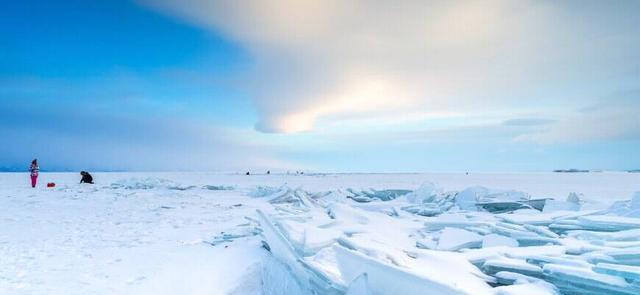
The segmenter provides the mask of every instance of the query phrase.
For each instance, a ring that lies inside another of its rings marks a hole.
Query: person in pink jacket
[[[31,180],[31,184],[33,188],[35,188],[37,181],[37,180],[39,173],[39,167],[37,161],[37,159],[34,159],[31,164],[29,171],[30,171]]]

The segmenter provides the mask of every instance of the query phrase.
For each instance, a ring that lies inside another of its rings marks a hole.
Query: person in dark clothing
[[[82,175],[82,179],[81,179],[80,183],[86,183],[93,184],[93,178],[89,173],[85,171],[81,171],[80,174]]]

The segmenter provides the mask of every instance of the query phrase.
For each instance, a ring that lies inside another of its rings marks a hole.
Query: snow
[[[444,250],[453,251],[465,248],[478,248],[482,244],[483,238],[481,235],[468,231],[461,229],[455,228],[451,228],[447,227],[441,232],[438,243],[437,250]]]
[[[506,286],[496,287],[496,295],[554,295],[559,293],[554,289],[548,285],[541,284],[537,283],[528,283],[526,284],[522,284]]]
[[[27,173],[1,173],[0,184],[0,294],[444,294],[548,294],[569,293],[592,294],[638,294],[640,258],[640,174],[623,173],[591,173],[569,174],[547,173],[513,174],[362,174],[248,175],[205,173],[93,173],[96,185],[78,184],[79,176],[74,173],[41,173],[39,183],[56,182],[56,188],[30,188]],[[542,213],[527,204],[536,199],[546,200]]]

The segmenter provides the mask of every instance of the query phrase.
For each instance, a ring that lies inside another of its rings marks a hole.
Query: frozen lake
[[[365,270],[349,267],[347,261],[357,264],[372,257],[372,263],[391,264],[412,275],[429,278],[430,251],[439,251],[453,267],[468,268],[468,274],[478,281],[461,276],[462,283],[450,278],[433,278],[448,293],[453,288],[463,294],[471,288],[502,294],[521,294],[516,283],[506,284],[505,279],[491,270],[522,274],[515,265],[531,263],[529,256],[510,256],[496,250],[482,260],[480,250],[489,251],[491,242],[503,247],[530,248],[536,255],[578,261],[590,272],[600,261],[590,259],[595,255],[604,255],[617,249],[638,250],[640,244],[601,235],[599,243],[579,235],[579,231],[612,232],[635,230],[636,216],[626,211],[607,211],[614,202],[629,200],[640,188],[640,173],[509,173],[390,174],[244,175],[207,173],[93,173],[95,185],[78,184],[80,176],[75,173],[41,173],[38,188],[31,189],[27,173],[0,173],[0,294],[278,294],[268,285],[275,280],[290,281],[291,290],[281,294],[310,291],[300,280],[310,279],[301,273],[276,274],[288,261],[274,247],[273,237],[265,233],[265,221],[286,238],[305,266],[325,275],[339,293],[345,291],[360,272],[368,272],[370,281],[361,285],[383,295],[386,286],[371,282],[372,276],[399,275],[377,265]],[[476,189],[468,191],[491,201],[555,198],[559,210],[541,212],[530,209],[497,214],[465,208],[458,193],[474,185],[493,189],[486,193]],[[561,242],[540,243],[543,239],[534,240],[532,247],[557,246],[552,254],[529,247],[519,234],[529,230],[542,232]],[[377,190],[416,190],[426,183],[433,183],[437,190],[423,187],[410,197],[395,194],[390,201],[375,199]],[[554,271],[568,275],[575,274],[572,269],[565,272],[562,266],[537,265],[530,277],[545,279],[544,272]],[[599,216],[624,223],[621,228],[603,230],[584,220],[600,222]],[[624,290],[631,290],[617,276],[595,273],[609,278],[594,277]],[[439,227],[432,225],[443,220],[460,222],[461,218],[482,223]],[[555,290],[547,285],[524,280],[518,284],[533,284],[543,292]],[[579,197],[575,204],[564,200],[574,191]],[[273,249],[270,253],[262,247],[261,240],[266,240]],[[56,182],[56,188],[45,188],[47,182]],[[260,219],[257,209],[265,213],[266,219]],[[419,215],[427,209],[437,213]],[[579,212],[590,215],[576,219]],[[389,262],[379,257],[396,257]],[[569,230],[554,230],[565,225]],[[521,191],[523,195],[503,191]],[[529,229],[532,224],[542,228]]]

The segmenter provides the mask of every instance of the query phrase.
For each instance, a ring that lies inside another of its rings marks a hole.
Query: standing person
[[[31,183],[32,187],[35,188],[37,181],[37,180],[39,173],[39,167],[37,161],[37,159],[34,159],[31,164],[29,171],[30,171]]]

